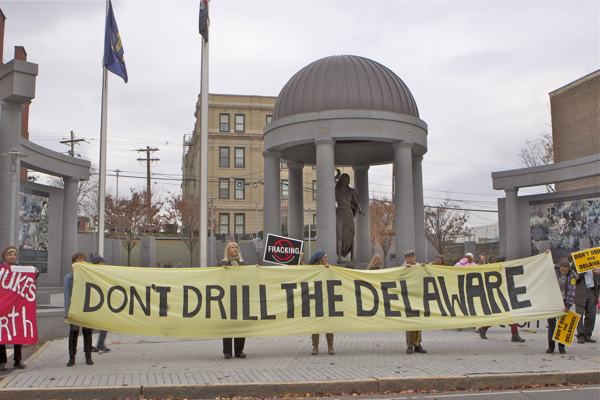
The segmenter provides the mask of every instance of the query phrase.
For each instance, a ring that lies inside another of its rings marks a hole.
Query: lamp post
[[[214,233],[214,201],[215,197],[213,196],[209,196],[210,202],[211,211],[210,220],[210,237],[211,241],[210,252],[210,261],[207,266],[211,266],[215,259],[214,255],[214,240],[215,242]]]
[[[19,164],[19,159],[28,157],[28,155],[20,152],[16,149],[12,148],[10,152],[0,153],[1,156],[11,157],[11,192],[10,225],[9,244],[16,247],[15,237],[16,219],[17,210],[16,209],[17,183],[17,172]]]
[[[309,249],[308,256],[309,260],[311,256],[311,211],[312,207],[310,206],[308,206],[308,243]]]

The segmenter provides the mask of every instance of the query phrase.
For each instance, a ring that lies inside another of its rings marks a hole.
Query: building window
[[[287,163],[283,162],[281,163],[281,167],[282,171],[284,169],[288,169]]]
[[[272,122],[273,118],[273,116],[271,115],[266,115],[266,124],[268,124]]]
[[[235,132],[241,132],[241,133],[245,132],[245,115],[243,114],[236,114],[235,117]]]
[[[229,132],[230,130],[229,126],[230,122],[230,115],[228,114],[220,114],[220,127],[219,131],[222,132]]]
[[[317,223],[317,217],[316,212],[314,215],[313,213],[313,218],[312,225],[316,227]]]
[[[229,199],[229,178],[220,178],[219,181],[219,198],[222,199]]]
[[[245,166],[245,148],[235,148],[235,168],[244,168]]]
[[[245,234],[245,214],[235,214],[235,225],[234,229],[236,234],[243,235]]]
[[[281,181],[281,197],[284,199],[288,199],[289,191],[289,187],[288,180],[286,179],[282,180]]]
[[[235,190],[234,199],[244,199],[245,197],[245,180],[243,179],[235,179]]]
[[[220,147],[219,150],[219,167],[227,167],[227,169],[230,165],[230,151],[229,147]]]
[[[220,213],[219,216],[220,219],[219,234],[222,234],[229,235],[229,217],[230,217],[229,213]]]
[[[312,182],[312,199],[316,201],[317,191],[317,182],[318,181],[314,180]]]

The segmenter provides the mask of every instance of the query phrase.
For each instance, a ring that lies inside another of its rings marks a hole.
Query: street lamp
[[[1,153],[0,156],[11,157],[11,189],[10,228],[10,232],[9,241],[10,245],[17,247],[15,240],[16,216],[17,212],[16,207],[17,185],[17,172],[19,164],[19,158],[25,158],[29,155],[20,152],[16,149],[12,148],[10,152]]]

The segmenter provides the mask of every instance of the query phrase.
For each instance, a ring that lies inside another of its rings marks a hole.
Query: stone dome
[[[346,55],[337,55],[320,59],[308,65],[295,74],[282,89],[276,101],[274,112],[274,120],[297,114],[335,110],[370,110],[391,112],[413,116],[419,118],[419,114],[416,103],[410,91],[403,81],[392,71],[386,67],[372,60],[362,57]]]

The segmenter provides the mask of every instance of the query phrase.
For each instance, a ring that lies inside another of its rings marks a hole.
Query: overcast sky
[[[390,68],[407,84],[417,103],[421,119],[429,125],[428,148],[423,167],[425,202],[432,205],[449,195],[465,208],[496,209],[496,199],[504,193],[492,190],[491,172],[519,168],[518,153],[525,143],[551,131],[549,93],[600,68],[600,1],[309,1],[295,0],[251,1],[213,0],[210,4],[210,93],[277,96],[287,81],[304,66],[320,58],[343,53],[370,58]],[[112,1],[124,48],[129,84],[109,73],[108,171],[122,170],[124,175],[145,177],[145,166],[137,161],[137,148],[157,147],[159,162],[151,167],[155,178],[175,178],[155,181],[166,191],[179,192],[183,135],[193,133],[195,104],[199,93],[201,40],[198,30],[198,1]],[[76,152],[98,164],[105,1],[32,1],[3,1],[0,6],[6,17],[4,61],[13,60],[14,46],[25,46],[29,62],[39,64],[36,92],[30,111],[30,140],[54,150],[65,152],[69,149],[58,141],[68,137],[70,131],[90,142],[77,146]],[[372,198],[391,192],[391,167],[377,167],[370,170]],[[469,222],[473,227],[496,223],[494,213],[473,213]],[[145,179],[120,178],[119,190],[145,185]],[[108,185],[115,189],[115,177],[108,177]],[[541,189],[520,190],[520,194],[535,193]]]

